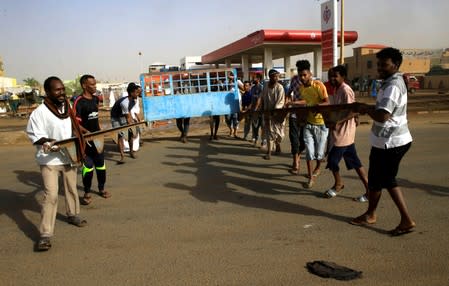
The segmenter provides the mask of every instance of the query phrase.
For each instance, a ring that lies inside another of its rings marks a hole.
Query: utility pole
[[[341,4],[340,21],[341,26],[340,31],[341,29],[340,50],[340,64],[344,64],[344,43],[345,45],[344,36],[344,0],[340,0]]]

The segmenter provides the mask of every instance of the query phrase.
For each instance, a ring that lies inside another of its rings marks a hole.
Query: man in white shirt
[[[388,233],[394,236],[410,233],[416,225],[409,214],[402,192],[397,183],[396,178],[401,160],[411,146],[412,138],[408,128],[407,117],[407,89],[401,74],[398,73],[402,60],[402,55],[399,50],[392,48],[386,48],[375,54],[378,60],[377,67],[379,76],[383,81],[377,97],[375,109],[366,108],[362,108],[361,113],[367,113],[373,120],[370,139],[372,146],[370,157],[370,162],[368,175],[369,193],[368,197],[369,203],[368,210],[362,215],[352,220],[351,223],[355,225],[361,225],[374,224],[377,219],[376,212],[377,206],[381,196],[381,189],[386,188],[394,202],[400,213],[401,219],[399,225]]]
[[[77,167],[71,164],[70,157],[57,146],[53,144],[56,141],[71,138],[74,131],[79,134],[80,132],[79,128],[76,124],[74,115],[71,110],[65,92],[65,88],[61,80],[56,77],[48,77],[44,83],[44,88],[46,92],[46,96],[43,103],[31,113],[26,130],[28,136],[37,149],[36,154],[36,160],[40,167],[44,185],[44,195],[41,212],[41,220],[39,228],[40,234],[40,238],[36,245],[38,251],[45,251],[51,248],[50,238],[53,236],[58,204],[58,180],[59,174],[62,174],[64,184],[66,211],[68,218],[68,223],[81,227],[86,226],[88,221],[79,218],[80,206],[76,183],[77,171]],[[78,151],[82,152],[83,148],[79,148]]]

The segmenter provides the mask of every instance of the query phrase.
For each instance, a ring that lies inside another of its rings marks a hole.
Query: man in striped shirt
[[[400,161],[411,146],[412,138],[408,128],[407,117],[407,89],[401,74],[398,73],[402,60],[402,55],[399,50],[392,48],[385,48],[376,54],[377,60],[377,67],[379,78],[383,80],[379,93],[377,97],[375,109],[366,108],[362,108],[361,113],[367,113],[373,120],[370,139],[372,146],[370,157],[370,162],[368,175],[369,193],[369,203],[368,210],[362,215],[352,220],[351,223],[355,225],[361,225],[374,224],[377,218],[375,212],[381,196],[381,189],[386,188],[398,209],[401,216],[401,220],[398,226],[389,233],[394,236],[405,234],[413,231],[416,224],[409,215],[403,195],[397,183],[396,178],[399,168]]]

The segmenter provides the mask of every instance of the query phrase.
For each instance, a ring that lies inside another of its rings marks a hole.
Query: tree
[[[41,84],[34,78],[27,78],[23,80],[25,84],[25,85],[29,86],[33,88],[40,88],[41,86]]]
[[[72,96],[77,96],[81,94],[82,93],[82,89],[79,80],[80,80],[80,76],[78,75],[75,79],[75,80],[64,82],[65,87],[67,96],[71,97]]]

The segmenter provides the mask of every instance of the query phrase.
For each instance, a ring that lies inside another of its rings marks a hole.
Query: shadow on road
[[[301,204],[293,203],[267,196],[283,194],[322,197],[322,192],[305,189],[299,187],[292,187],[278,182],[287,178],[296,178],[290,175],[271,174],[264,172],[258,172],[257,169],[264,168],[281,168],[280,164],[261,164],[251,163],[247,156],[260,156],[260,152],[253,148],[237,149],[235,145],[231,149],[229,142],[215,141],[211,144],[206,136],[195,140],[198,145],[183,144],[178,147],[167,147],[175,149],[189,149],[193,152],[198,152],[198,156],[183,156],[173,155],[169,162],[162,163],[180,168],[175,172],[195,174],[197,181],[196,185],[192,187],[181,183],[168,183],[164,185],[172,189],[189,191],[192,196],[201,201],[215,203],[222,201],[252,208],[264,209],[272,211],[298,214],[308,216],[319,216],[346,223],[353,218],[317,209]],[[192,159],[193,163],[177,163],[176,159],[182,158]],[[236,153],[242,154],[242,160],[229,159],[229,154],[237,155]],[[369,229],[385,234],[384,230],[370,226]],[[242,188],[250,192],[240,192]],[[283,164],[281,169],[286,169]]]
[[[16,174],[19,181],[24,184],[35,188],[33,191],[28,193],[18,192],[6,189],[0,189],[0,215],[5,215],[15,222],[18,227],[30,240],[35,241],[39,238],[39,232],[37,226],[26,217],[25,212],[30,211],[37,213],[40,213],[41,208],[36,198],[36,196],[42,189],[43,184],[41,174],[38,172],[15,170],[14,173]],[[65,222],[65,217],[57,213],[57,219]]]

